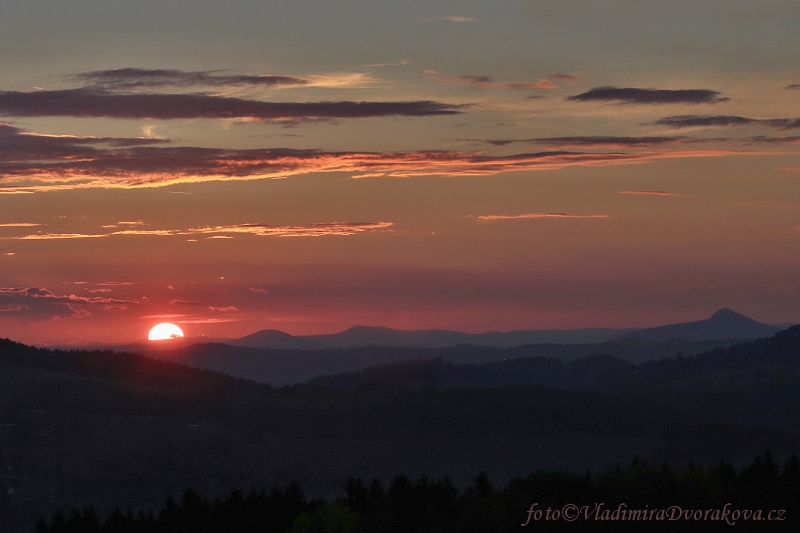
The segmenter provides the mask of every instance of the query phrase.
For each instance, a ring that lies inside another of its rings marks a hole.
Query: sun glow
[[[149,333],[148,338],[150,341],[165,340],[185,337],[183,331],[177,326],[171,323],[160,323],[152,328]]]

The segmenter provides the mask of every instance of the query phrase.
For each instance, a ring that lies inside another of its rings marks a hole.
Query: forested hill
[[[74,350],[68,351],[35,348],[6,339],[0,339],[0,368],[16,368],[80,376],[101,378],[135,384],[196,392],[246,389],[255,385],[250,382],[213,371],[193,368],[186,365],[123,352]]]

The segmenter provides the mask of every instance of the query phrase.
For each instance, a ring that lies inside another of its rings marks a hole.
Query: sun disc
[[[150,340],[166,340],[185,337],[183,331],[177,326],[171,323],[160,323],[152,328],[149,333],[148,338]]]

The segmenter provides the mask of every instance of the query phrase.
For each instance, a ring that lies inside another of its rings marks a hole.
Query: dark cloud
[[[485,75],[461,75],[445,81],[467,82],[472,84],[477,87],[484,88],[526,89],[553,89],[558,87],[545,78],[536,82],[495,82],[492,77]]]
[[[130,147],[163,144],[171,141],[165,139],[137,138],[90,137],[83,137],[68,135],[48,135],[26,132],[9,124],[0,122],[0,161],[36,158],[43,159],[78,157],[90,157],[98,153],[102,148],[115,147]]]
[[[550,74],[549,77],[566,81],[573,81],[578,79],[579,77],[576,75],[569,74],[563,73],[553,73],[555,74]]]
[[[86,83],[101,86],[108,89],[121,90],[174,86],[178,87],[195,86],[261,86],[268,87],[282,85],[302,85],[309,84],[308,80],[296,77],[269,75],[235,75],[225,74],[221,71],[191,71],[156,69],[124,68],[120,69],[94,71],[77,74],[73,78]]]
[[[460,75],[455,78],[455,80],[469,82],[477,85],[484,84],[493,84],[494,80],[490,76],[484,75]]]
[[[39,146],[40,151],[25,147],[15,150],[13,146],[0,153],[0,193],[17,193],[79,188],[137,188],[209,181],[277,178],[314,173],[347,172],[355,178],[382,176],[485,175],[521,170],[552,169],[578,165],[604,165],[643,162],[657,158],[711,156],[735,153],[728,150],[705,150],[701,153],[682,150],[667,150],[657,153],[625,152],[621,150],[607,153],[556,150],[500,156],[471,152],[448,151],[386,152],[329,152],[320,150],[274,149],[231,149],[163,146],[92,146],[85,157],[76,157],[74,153],[56,154],[49,145]],[[669,142],[672,138],[580,137],[536,139],[541,142],[594,146],[635,147]],[[171,235],[167,230],[149,230],[133,227],[109,233],[115,235]],[[99,238],[107,235],[75,234],[35,234],[27,238],[34,239]],[[11,132],[12,137],[26,135],[17,130]]]
[[[783,118],[771,119],[757,119],[739,116],[717,115],[679,115],[661,118],[653,123],[655,125],[666,126],[678,129],[680,128],[701,127],[721,127],[755,125],[763,125],[782,130],[800,129],[800,119]]]
[[[25,320],[42,321],[63,318],[83,318],[92,314],[81,306],[99,304],[103,305],[114,304],[138,304],[133,300],[121,300],[97,297],[80,297],[75,295],[59,296],[43,288],[37,287],[16,287],[6,288],[0,287],[0,316],[9,316]]]
[[[516,143],[538,144],[552,146],[613,147],[649,147],[682,141],[686,137],[680,136],[647,136],[641,137],[619,136],[576,136],[571,137],[530,138],[524,139],[458,139],[460,140],[485,142],[497,146],[503,146]]]
[[[569,101],[602,101],[617,102],[621,104],[675,104],[679,103],[694,104],[711,104],[728,101],[729,98],[720,96],[720,92],[705,89],[671,90],[633,88],[624,88],[605,86],[594,88],[584,93],[566,97]]]
[[[800,89],[800,84],[791,84],[786,87],[786,89],[792,89],[792,90],[796,89]]]
[[[118,94],[91,88],[28,92],[10,91],[0,91],[0,115],[29,117],[36,116],[99,117],[125,119],[193,119],[197,118],[226,119],[235,118],[265,120],[289,120],[380,117],[389,116],[422,116],[459,114],[462,106],[430,101],[383,102],[358,102],[350,101],[328,102],[268,102],[228,97],[193,94]]]

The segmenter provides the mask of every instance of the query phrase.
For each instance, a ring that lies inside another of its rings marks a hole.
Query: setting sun
[[[152,341],[159,340],[166,340],[185,337],[183,331],[176,325],[169,323],[162,323],[153,327],[149,332],[148,339]]]

